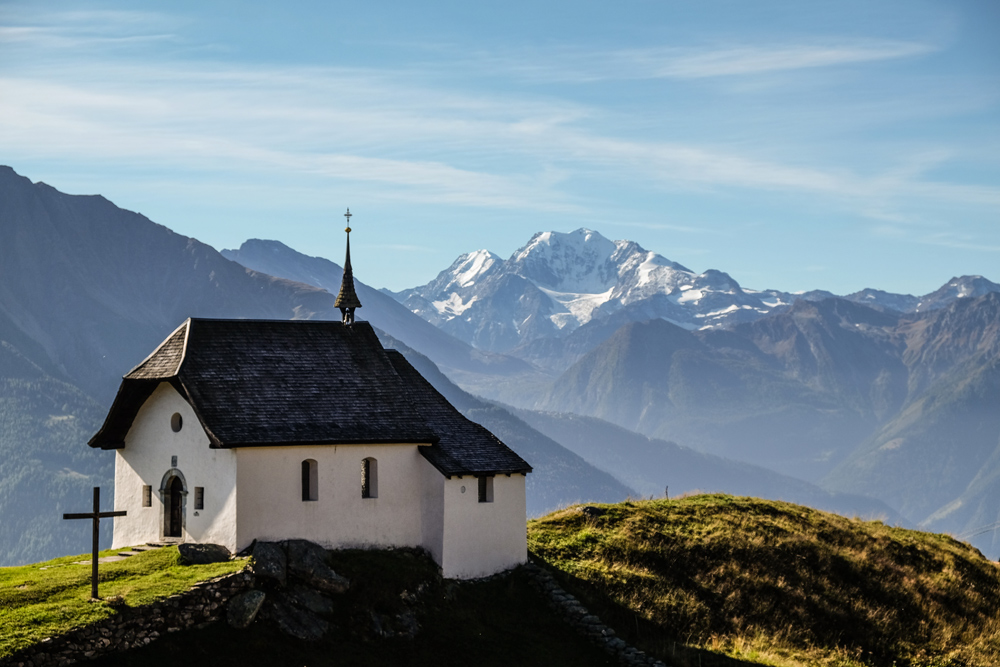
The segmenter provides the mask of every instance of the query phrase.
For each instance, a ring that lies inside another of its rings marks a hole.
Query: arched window
[[[362,460],[362,498],[378,498],[378,468],[376,459],[369,457]]]
[[[317,462],[312,459],[302,460],[301,467],[301,479],[302,501],[314,501],[318,500],[318,469]]]

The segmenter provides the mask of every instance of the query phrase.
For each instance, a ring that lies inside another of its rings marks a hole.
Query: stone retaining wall
[[[250,587],[254,580],[250,573],[244,570],[199,583],[187,591],[141,607],[125,607],[114,616],[54,638],[49,638],[0,661],[0,666],[23,667],[60,666],[146,645],[163,635],[209,623],[224,617],[226,602],[234,595]]]
[[[667,667],[664,663],[649,656],[617,637],[612,629],[601,622],[599,618],[591,613],[573,596],[564,591],[556,582],[550,573],[530,562],[524,566],[532,580],[533,585],[544,595],[550,606],[570,625],[580,633],[612,655],[616,656],[622,664],[631,667]]]

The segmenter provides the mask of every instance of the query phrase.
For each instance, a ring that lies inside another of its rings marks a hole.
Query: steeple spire
[[[350,219],[352,215],[348,207],[345,217],[348,225],[345,230],[347,234],[346,259],[345,259],[342,283],[334,307],[340,308],[342,315],[342,321],[346,326],[354,323],[354,310],[362,306],[355,290],[350,254]]]

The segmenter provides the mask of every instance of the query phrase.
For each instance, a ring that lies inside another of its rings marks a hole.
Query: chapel
[[[428,551],[448,578],[479,578],[517,565],[527,560],[525,477],[533,468],[485,428],[467,419],[427,382],[398,351],[384,349],[370,323],[354,320],[354,309],[361,307],[354,286],[348,241],[343,283],[337,302],[343,321],[187,319],[143,361],[125,375],[104,424],[89,442],[91,447],[116,450],[115,507],[128,513],[114,520],[113,549],[151,542],[194,542],[222,544],[235,553],[256,540],[308,539],[329,548],[420,546]]]

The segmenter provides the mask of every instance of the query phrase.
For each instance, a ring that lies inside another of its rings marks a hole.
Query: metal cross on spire
[[[334,305],[342,311],[342,321],[346,326],[354,323],[354,310],[362,305],[356,293],[350,254],[350,219],[353,215],[348,208],[344,215],[348,225],[345,230],[347,234],[346,256],[341,287]]]

